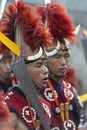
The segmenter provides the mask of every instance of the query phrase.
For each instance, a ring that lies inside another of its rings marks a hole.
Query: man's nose
[[[43,73],[45,74],[49,74],[48,67],[44,65],[43,66]]]
[[[6,63],[6,67],[9,69],[11,69],[11,65],[10,67],[11,64],[10,63]]]
[[[63,57],[61,57],[61,64],[67,64],[65,58]]]

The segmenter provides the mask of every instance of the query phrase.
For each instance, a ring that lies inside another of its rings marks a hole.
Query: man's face
[[[6,83],[6,82],[9,83],[12,79],[11,66],[10,68],[12,57],[11,59],[11,55],[10,57],[3,57],[0,61],[0,80]]]
[[[37,86],[38,87],[43,88],[41,87],[46,87],[47,85],[48,77],[48,73],[47,62],[46,58],[42,59],[43,58],[39,59],[33,62],[28,63],[27,66],[29,73],[31,77],[35,82]]]
[[[70,61],[69,62],[70,58],[70,55],[68,51],[67,49],[67,51],[61,50],[59,50],[58,53],[53,56],[49,57],[48,58],[48,65],[50,72],[51,72],[56,76],[60,78],[63,78],[66,74],[67,67]]]

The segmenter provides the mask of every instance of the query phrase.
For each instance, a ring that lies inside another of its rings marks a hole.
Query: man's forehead
[[[61,49],[53,56],[65,54],[69,54],[69,50],[63,50]]]
[[[12,59],[12,55],[5,55],[7,56],[3,56],[0,60],[1,61],[8,59]]]
[[[41,58],[37,60],[38,62],[47,61],[47,57],[45,56],[41,57],[39,57]]]

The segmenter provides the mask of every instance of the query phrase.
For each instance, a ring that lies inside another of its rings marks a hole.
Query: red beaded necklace
[[[66,95],[67,99],[65,100],[68,100],[64,103],[60,103],[60,115],[62,119],[63,123],[64,122],[66,118],[67,121],[69,119],[69,115],[68,108],[70,101],[68,98],[68,91],[69,91],[65,83],[63,83],[63,85],[66,91]],[[57,107],[59,106],[59,103],[54,91],[54,88],[49,79],[48,83],[48,87],[49,86],[53,95],[53,97]],[[65,116],[64,117],[64,115],[65,115]]]

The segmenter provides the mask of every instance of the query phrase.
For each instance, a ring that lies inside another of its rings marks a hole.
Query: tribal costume
[[[38,6],[36,7],[39,14],[42,18],[42,20],[46,27],[48,27],[48,32],[51,32],[53,38],[54,46],[49,47],[45,50],[47,50],[48,60],[48,67],[50,72],[49,75],[50,78],[49,79],[47,88],[42,92],[47,101],[49,101],[51,104],[54,115],[53,114],[53,118],[52,125],[51,126],[52,130],[78,130],[78,128],[80,120],[80,107],[77,107],[79,103],[78,96],[76,93],[74,88],[68,83],[64,81],[63,80],[63,79],[66,73],[66,70],[69,65],[70,64],[68,60],[71,53],[70,50],[69,46],[71,43],[71,45],[75,43],[76,42],[77,34],[76,30],[73,24],[73,22],[71,18],[68,14],[66,8],[62,5],[54,3],[51,3],[46,6],[47,7],[42,6]],[[63,77],[62,74],[63,74],[64,74]],[[66,58],[66,62],[65,60]]]

